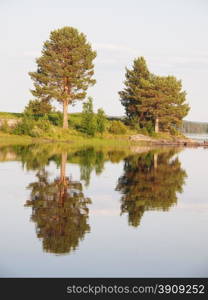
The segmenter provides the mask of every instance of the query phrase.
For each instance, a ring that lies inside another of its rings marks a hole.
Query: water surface
[[[203,148],[193,149],[179,149],[173,148],[151,149],[137,148],[132,152],[119,149],[96,149],[92,147],[77,149],[55,145],[47,145],[13,146],[0,148],[0,224],[1,245],[0,250],[0,277],[185,277],[208,277],[208,243],[207,239],[208,217],[208,168],[208,150]]]

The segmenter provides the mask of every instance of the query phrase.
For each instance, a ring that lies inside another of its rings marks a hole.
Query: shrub
[[[125,122],[125,124],[130,126],[131,128],[136,130],[139,131],[140,131],[141,128],[140,125],[139,121],[137,117],[133,117],[135,118],[127,119],[126,117]]]
[[[31,135],[31,133],[35,125],[35,121],[32,119],[26,118],[24,117],[21,122],[17,124],[15,128],[13,129],[13,133],[19,135]]]
[[[109,130],[110,133],[115,134],[125,134],[127,131],[127,129],[125,125],[120,121],[112,121],[108,130]]]
[[[178,135],[178,132],[176,128],[175,127],[171,127],[170,130],[170,134],[173,135]]]
[[[141,128],[140,133],[146,135],[150,134],[149,133],[147,129],[148,128],[143,127],[145,128]]]
[[[50,130],[51,126],[51,124],[49,120],[39,119],[41,120],[38,120],[36,125],[38,125],[36,126],[45,132],[48,132]]]
[[[147,121],[145,125],[147,132],[150,134],[154,132],[154,126],[152,122],[153,121]]]
[[[97,112],[96,123],[97,131],[102,134],[105,130],[106,124],[106,118],[104,110],[101,107],[100,110],[99,108]]]
[[[34,126],[34,127],[30,132],[28,135],[30,135],[32,137],[40,137],[44,135],[44,131],[37,126]]]
[[[2,132],[6,133],[10,133],[11,132],[11,128],[9,126],[6,120],[4,120],[0,128]]]
[[[96,119],[93,110],[93,101],[91,97],[89,97],[87,102],[83,104],[82,118],[81,125],[81,131],[90,136],[94,136],[96,132],[97,128],[96,127]]]
[[[50,132],[51,126],[50,122],[47,120],[41,119],[37,121],[36,121],[33,119],[28,118],[24,117],[22,120],[22,122],[18,123],[14,129],[13,128],[13,133],[19,135],[28,135],[32,137],[38,137],[43,136],[47,133]]]
[[[58,113],[52,113],[48,114],[48,119],[53,125],[61,127],[63,123],[63,114],[60,112],[56,112]]]

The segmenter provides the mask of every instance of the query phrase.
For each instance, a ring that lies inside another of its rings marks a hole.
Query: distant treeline
[[[182,130],[183,133],[208,133],[208,123],[202,122],[183,121]]]

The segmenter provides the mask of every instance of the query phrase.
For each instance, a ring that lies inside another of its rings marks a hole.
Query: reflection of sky
[[[0,233],[1,237],[0,260],[0,276],[19,276],[75,277],[115,277],[139,277],[143,276],[150,277],[166,277],[170,276],[179,277],[208,276],[207,230],[208,226],[208,186],[207,182],[208,174],[208,159],[207,150],[199,149],[187,149],[179,154],[182,166],[188,174],[183,194],[178,194],[178,205],[171,208],[169,212],[153,211],[145,212],[141,220],[141,224],[137,229],[128,225],[127,215],[120,216],[120,194],[115,189],[118,177],[123,173],[123,163],[113,164],[107,162],[103,173],[98,176],[92,174],[89,187],[84,187],[84,194],[92,199],[92,204],[89,205],[90,213],[89,221],[91,230],[80,243],[77,252],[62,256],[57,256],[43,252],[41,242],[36,236],[34,223],[30,222],[31,208],[25,208],[24,205],[29,196],[29,191],[24,188],[35,179],[35,171],[23,171],[19,162],[5,162],[0,164],[0,175],[4,180],[0,182]],[[72,164],[67,164],[66,175],[72,174],[74,180],[79,180],[79,166]],[[51,178],[57,176],[59,172],[53,162],[49,167]]]

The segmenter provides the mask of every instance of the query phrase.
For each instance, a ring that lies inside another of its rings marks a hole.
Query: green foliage
[[[83,105],[82,117],[81,128],[84,133],[90,136],[94,136],[96,132],[96,118],[93,111],[93,101],[92,97],[89,97],[87,103],[86,101]]]
[[[5,133],[10,133],[11,132],[11,128],[9,126],[7,121],[5,119],[2,123],[2,124],[0,128],[1,131]]]
[[[12,113],[6,112],[0,112],[0,119],[16,119],[22,117],[22,113],[14,113],[10,112]]]
[[[31,137],[31,133],[35,125],[35,121],[32,119],[27,118],[23,118],[21,122],[17,124],[17,126],[13,129],[13,133],[17,135],[30,135]]]
[[[80,130],[81,129],[82,117],[82,113],[74,113],[70,114],[68,122],[69,126],[70,127],[74,129]]]
[[[131,118],[126,118],[125,120],[125,124],[131,128],[138,131],[139,133],[141,129],[138,117],[133,117]]]
[[[17,124],[15,128],[13,129],[12,133],[18,135],[28,135],[32,137],[38,137],[43,136],[48,132],[50,131],[51,127],[51,125],[49,121],[48,120],[40,119],[38,121],[34,121],[36,120],[25,117],[24,117],[21,122]]]
[[[36,124],[36,126],[45,132],[49,132],[50,128],[51,128],[51,124],[49,120],[40,119]]]
[[[176,128],[175,127],[171,127],[170,130],[171,135],[178,135],[178,132]]]
[[[58,111],[59,112],[54,112],[47,114],[40,113],[32,114],[25,113],[23,116],[23,118],[29,119],[37,121],[40,121],[41,124],[41,120],[44,121],[49,121],[52,125],[61,127],[63,122],[63,115],[62,113]]]
[[[87,41],[85,35],[72,27],[64,27],[60,29],[50,32],[50,38],[44,44],[41,57],[36,60],[38,68],[36,72],[30,72],[29,74],[34,82],[34,89],[32,93],[34,96],[47,101],[54,99],[63,104],[64,112],[64,127],[68,127],[67,118],[67,109],[68,105],[73,103],[77,100],[81,100],[85,97],[88,86],[95,84],[95,80],[91,78],[94,74],[93,67],[94,69],[93,61],[96,56],[96,52],[92,50],[91,46]]]
[[[143,134],[144,135],[148,135],[149,133],[146,127],[144,127],[140,129],[139,133]]]
[[[30,100],[28,104],[25,108],[24,110],[24,114],[30,115],[34,115],[47,114],[51,112],[52,112],[53,107],[52,106],[48,101],[44,101],[39,99],[33,99],[35,100]]]
[[[97,119],[96,117],[97,125],[97,131],[102,134],[103,134],[104,130],[105,132],[106,124],[106,118],[104,110],[101,107],[99,110],[98,108],[97,115]]]
[[[150,73],[143,57],[134,60],[134,61],[132,70],[126,69],[126,77],[124,90],[119,92],[121,103],[125,108],[127,117],[134,120],[138,120],[139,124],[141,128],[146,128],[149,133],[152,133],[154,125],[156,131],[158,123],[160,129],[165,130],[170,130],[171,127],[180,125],[183,118],[187,115],[190,108],[186,102],[186,93],[182,89],[181,81],[176,79],[174,76],[157,76]]]
[[[108,130],[109,130],[110,133],[115,134],[125,134],[127,131],[127,129],[125,125],[120,121],[112,121],[110,126]]]
[[[146,125],[145,127],[148,133],[151,134],[154,132],[154,125],[152,121],[148,121],[147,120]]]
[[[119,92],[121,103],[125,108],[127,117],[130,119],[136,119],[138,120],[141,116],[141,115],[138,109],[138,105],[141,104],[141,97],[142,97],[140,89],[141,87],[141,83],[142,79],[144,79],[148,80],[150,77],[150,73],[147,67],[146,61],[143,57],[139,57],[139,58],[134,60],[132,70],[126,68],[126,72],[125,76],[126,78],[124,82],[125,86],[124,90]]]
[[[61,127],[63,123],[63,114],[60,112],[55,112],[57,113],[52,113],[48,114],[48,119],[53,125]]]
[[[84,181],[86,186],[88,186],[90,182],[90,177],[93,170],[95,170],[95,171],[97,175],[101,174],[104,168],[104,163],[105,159],[104,154],[102,151],[97,151],[93,148],[95,147],[89,147],[82,150],[78,151],[74,154],[76,157],[79,157],[80,171],[80,179]]]

